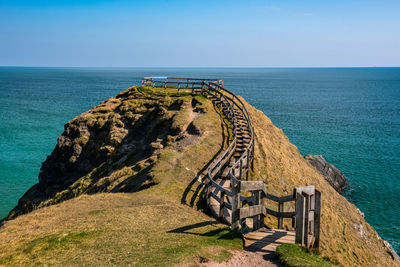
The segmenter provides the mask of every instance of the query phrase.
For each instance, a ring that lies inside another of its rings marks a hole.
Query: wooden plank
[[[259,205],[263,205],[265,208],[264,198],[264,194],[266,193],[259,191]],[[259,228],[263,228],[264,226],[264,224],[265,214],[261,214],[263,215],[260,215],[259,222]]]
[[[295,242],[294,238],[288,239],[277,239],[271,238],[273,239],[264,238],[262,239],[256,240],[246,239],[246,246],[249,245],[258,246],[263,247],[272,245],[276,244],[277,245],[288,243],[294,244]]]
[[[295,243],[299,244],[304,245],[304,219],[305,197],[298,193],[296,193],[296,230]]]
[[[278,210],[279,214],[278,219],[278,229],[283,229],[283,218],[279,215],[284,212],[284,202],[279,202],[278,205]]]
[[[291,231],[287,231],[287,233],[281,233],[286,235],[277,235],[280,232],[276,231],[273,231],[269,233],[265,233],[256,231],[254,232],[250,232],[245,235],[247,237],[245,238],[253,239],[272,238],[277,239],[277,236],[278,236],[279,239],[284,239],[295,240],[295,234],[290,232]]]
[[[219,191],[225,191],[226,195],[231,196],[232,196],[232,192],[228,190],[225,188],[224,188],[213,180],[211,180],[211,184],[213,188],[214,187]]]
[[[304,239],[304,245],[308,247],[309,247],[309,240],[308,236],[309,230],[309,219],[308,214],[309,216],[310,202],[310,195],[304,192],[302,192],[302,193],[305,198],[305,202],[304,207],[305,207],[304,218],[304,233],[303,231]]]
[[[231,223],[231,227],[234,231],[235,230],[239,229],[240,211],[239,211],[240,191],[240,183],[237,185],[231,178],[232,194],[232,208]]]
[[[220,202],[219,213],[219,217],[221,220],[224,216],[224,211],[225,197],[225,193],[223,190],[221,193]]]
[[[218,195],[213,192],[211,192],[210,194],[209,192],[209,197],[215,198],[214,199],[218,202],[222,201],[221,200],[219,196],[218,198]]]
[[[248,197],[244,196],[241,194],[240,195],[240,200],[243,204],[243,202],[250,203],[254,203],[255,197],[254,199],[254,195]]]
[[[292,218],[297,214],[294,212],[280,212],[278,216],[284,218]]]
[[[313,212],[312,210],[308,212],[308,218],[309,222],[313,222],[314,220],[314,213],[315,215],[314,210]]]
[[[280,197],[279,198],[279,202],[283,202],[281,203],[285,202],[294,201],[295,199],[294,195],[293,194],[291,195]]]
[[[257,215],[253,217],[253,231],[259,229],[259,223],[260,215]],[[259,199],[260,201],[260,192],[262,191],[253,191],[252,194],[254,198],[254,203],[259,206],[260,206]],[[242,185],[243,187],[243,182]]]
[[[267,231],[262,230],[262,231],[251,232],[244,235],[245,243],[246,248],[253,251],[257,251],[262,254],[268,255],[272,252],[275,251],[277,246],[284,243],[289,243],[293,244],[295,241],[294,233],[290,231],[275,230],[271,230]]]
[[[258,231],[250,232],[246,234],[246,237],[254,239],[258,239],[265,238],[271,236],[274,238],[281,238],[286,239],[286,238],[295,240],[294,239],[295,237],[295,233],[291,231],[272,230],[270,231],[272,232],[264,232]]]
[[[278,218],[294,218],[292,217],[296,216],[296,212],[280,212],[267,208],[266,209],[266,214],[268,214],[274,216]]]
[[[242,219],[252,217],[256,215],[263,214],[266,212],[265,209],[266,208],[262,205],[254,205],[256,206],[251,206],[240,208],[240,219]]]
[[[314,247],[319,247],[320,235],[320,224],[321,206],[321,192],[317,190],[315,190],[315,201],[314,220],[314,235],[315,239],[314,243]]]
[[[293,244],[295,240],[294,236],[285,236],[278,238],[271,235],[257,236],[252,236],[246,235],[246,239],[250,240],[248,241],[258,240],[258,242],[265,242],[263,243],[270,242],[277,242],[275,241],[286,242],[284,241],[293,242]]]
[[[266,198],[276,202],[279,202],[279,197],[272,195],[268,193],[266,193]]]
[[[268,208],[266,208],[266,213],[271,215],[277,217],[279,216],[279,212],[272,210]]]

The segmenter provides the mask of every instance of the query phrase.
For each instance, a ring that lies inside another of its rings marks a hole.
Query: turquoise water
[[[221,78],[225,80],[226,87],[246,98],[246,100],[268,115],[277,126],[281,128],[294,144],[298,146],[301,154],[323,154],[326,159],[336,165],[349,178],[349,188],[343,194],[364,212],[366,218],[384,238],[400,252],[400,72],[400,68],[348,68],[296,69],[123,69],[53,68],[0,68],[0,217],[4,217],[17,202],[18,198],[31,186],[36,183],[41,164],[51,152],[55,145],[58,137],[62,132],[64,123],[103,100],[134,84],[138,84],[142,76],[175,76]]]

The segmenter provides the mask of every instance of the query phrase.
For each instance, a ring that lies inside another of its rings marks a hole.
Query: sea
[[[364,213],[367,220],[383,238],[389,241],[396,250],[400,253],[400,68],[62,68],[0,67],[0,218],[5,217],[28,188],[37,183],[41,164],[53,150],[66,122],[104,100],[133,85],[139,85],[143,76],[164,76],[223,79],[226,88],[244,97],[248,102],[264,112],[289,138],[302,154],[322,154],[326,160],[339,168],[348,179],[348,187],[343,193],[346,198],[357,206]]]

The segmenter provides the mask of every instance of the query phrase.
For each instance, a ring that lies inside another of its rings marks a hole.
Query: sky
[[[394,0],[292,0],[279,0],[271,1],[261,0],[235,1],[213,0],[183,1],[151,0],[145,1],[67,0],[39,0],[33,1],[11,0],[0,0],[0,66],[116,67],[349,67],[400,66],[400,0]]]

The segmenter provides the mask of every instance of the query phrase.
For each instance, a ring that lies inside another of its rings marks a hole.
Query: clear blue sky
[[[24,1],[18,0],[0,1],[0,66],[89,66],[134,67],[241,67],[378,66],[400,66],[400,0],[327,0],[309,1],[305,0],[247,1],[242,0],[186,1],[120,1],[70,0],[66,1],[48,0]]]

